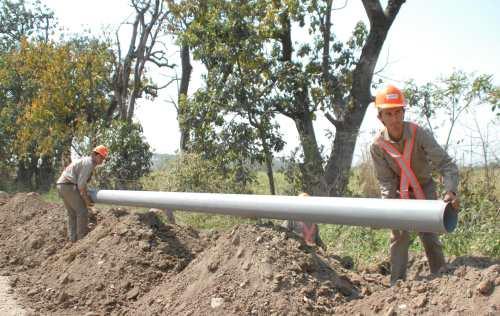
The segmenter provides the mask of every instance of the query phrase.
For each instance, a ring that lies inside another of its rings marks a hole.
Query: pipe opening
[[[445,207],[443,219],[445,230],[449,233],[453,232],[457,225],[458,221],[458,214],[456,210],[452,207],[451,203],[447,203],[446,207]]]

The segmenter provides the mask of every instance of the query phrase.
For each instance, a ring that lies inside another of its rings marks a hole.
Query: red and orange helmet
[[[375,103],[375,107],[379,110],[390,108],[401,107],[405,107],[406,102],[403,94],[400,89],[393,85],[387,85],[386,87],[378,92],[376,96]]]
[[[103,145],[99,145],[93,149],[93,153],[94,152],[100,155],[104,158],[107,158],[109,151],[107,147]]]

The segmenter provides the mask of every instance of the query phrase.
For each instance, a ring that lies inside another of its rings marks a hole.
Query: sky
[[[495,83],[499,84],[500,68],[500,2],[496,0],[408,0],[403,5],[390,30],[379,59],[377,70],[384,69],[379,75],[385,80],[400,86],[407,80],[413,78],[420,84],[434,80],[455,70],[491,74],[495,76]],[[102,34],[102,29],[113,30],[134,12],[128,6],[128,0],[93,0],[79,1],[57,0],[41,0],[45,5],[54,11],[60,25],[67,31],[80,32],[84,29],[89,29],[95,35]],[[176,99],[176,89],[173,87],[162,93],[155,101],[139,101],[135,119],[142,123],[145,137],[156,153],[174,153],[178,148],[180,134],[178,128],[175,109],[169,100]],[[351,33],[354,25],[360,20],[368,21],[360,0],[334,0],[334,6],[345,8],[334,11],[332,19],[336,34],[341,39],[347,39]],[[370,105],[361,128],[361,133],[355,155],[355,161],[360,158],[373,130],[380,128],[374,107]],[[285,154],[298,145],[298,135],[292,121],[286,118],[279,119],[286,142]],[[315,122],[315,126],[318,142],[329,149],[330,143],[325,135],[332,129],[331,123],[321,119]],[[191,87],[199,85],[200,79],[195,67]],[[486,114],[478,117],[479,123],[485,123],[489,118]],[[294,40],[303,38],[303,34],[296,32],[292,35]],[[172,58],[176,58],[178,54],[176,48],[172,47]],[[439,141],[444,142],[443,135],[437,135]]]

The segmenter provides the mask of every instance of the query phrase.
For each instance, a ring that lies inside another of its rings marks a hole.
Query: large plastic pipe
[[[437,200],[415,200],[325,197],[307,197],[229,194],[193,193],[138,191],[109,190],[90,191],[90,196],[94,202],[108,204],[127,206],[146,207],[231,215],[245,217],[258,218],[289,219],[310,222],[397,229],[410,231],[443,233],[452,232],[457,224],[457,214],[449,203]]]

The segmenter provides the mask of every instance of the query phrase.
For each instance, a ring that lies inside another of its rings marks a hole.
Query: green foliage
[[[131,124],[121,121],[114,121],[109,128],[104,129],[104,131],[98,138],[99,143],[106,145],[110,151],[108,159],[103,167],[99,168],[96,177],[100,187],[108,189],[141,189],[141,187],[139,179],[149,173],[152,165],[152,154],[149,147],[142,134],[142,127],[138,124]]]
[[[488,103],[491,104],[491,110],[494,114],[495,112],[496,117],[500,117],[500,87],[498,86],[492,90],[488,96]]]
[[[39,0],[34,1],[16,0],[18,1],[6,0],[2,0],[0,3],[0,52],[5,52],[17,47],[23,38],[28,38],[38,40],[46,40],[56,26],[57,23],[54,17],[54,13],[42,4]]]
[[[286,195],[290,195],[295,196],[301,192],[305,192],[304,184],[303,184],[301,171],[300,166],[297,155],[298,155],[297,150],[295,150],[288,159],[284,160],[284,165],[282,171],[288,183],[290,184],[288,188],[285,192]]]
[[[85,131],[89,123],[94,122],[105,112],[110,88],[107,84],[107,79],[110,72],[109,57],[106,46],[97,42],[90,42],[78,47],[71,43],[59,45],[51,43],[30,43],[26,41],[22,41],[20,49],[5,55],[0,68],[0,96],[4,102],[1,114],[2,125],[10,136],[14,138],[13,145],[16,145],[18,154],[28,153],[29,147],[36,143],[37,154],[49,154],[55,151],[62,143],[70,141],[73,137],[81,135]],[[4,126],[10,123],[10,127]]]
[[[106,44],[90,39],[57,44],[50,42],[32,42],[22,39],[18,48],[1,55],[0,62],[0,130],[2,134],[0,156],[4,162],[1,167],[17,171],[16,177],[21,183],[22,189],[47,189],[58,169],[62,157],[69,157],[71,144],[84,141],[84,137],[92,137],[95,127],[94,122],[104,115],[109,104],[109,95],[111,88],[108,81],[111,68],[109,51]],[[39,164],[40,159],[44,165]]]
[[[500,227],[498,224],[500,221],[500,210],[499,206],[500,196],[494,187],[486,188],[484,179],[478,175],[482,170],[465,169],[461,174],[462,178],[460,184],[459,191],[461,198],[461,211],[459,214],[459,221],[457,229],[451,234],[445,235],[444,239],[447,252],[454,255],[460,255],[473,253],[496,257],[500,257]],[[493,178],[498,179],[500,172],[498,168],[494,171]]]
[[[200,230],[227,230],[232,229],[235,225],[242,224],[249,224],[256,223],[254,219],[235,217],[236,216],[216,215],[212,215],[200,213],[186,212],[175,212],[176,221],[180,222],[193,227]]]
[[[362,157],[362,162],[357,166],[351,170],[351,175],[350,180],[348,186],[348,190],[352,197],[379,198],[380,196],[380,189],[378,181],[376,178],[375,170],[372,162],[369,156],[369,153],[365,151]]]
[[[221,193],[249,193],[250,189],[248,185],[238,180],[238,175],[237,170],[232,170],[228,169],[224,170],[220,167],[217,161],[206,159],[199,154],[191,153],[179,155],[175,160],[169,161],[163,169],[154,172],[142,179],[142,183],[145,188],[149,190],[176,192],[198,192]]]
[[[44,201],[52,203],[61,203],[61,199],[59,196],[59,194],[56,188],[53,188],[47,192],[44,193],[40,196],[42,197]]]
[[[494,113],[498,110],[499,99],[498,95],[499,87],[495,86],[492,75],[484,74],[467,73],[463,71],[457,70],[449,75],[419,86],[412,80],[406,83],[405,92],[411,110],[416,111],[420,120],[424,119],[424,123],[431,132],[443,126],[443,121],[438,117],[444,117],[446,122],[447,136],[444,147],[447,151],[455,127],[457,122],[466,111],[475,111],[480,105],[488,105]]]
[[[231,102],[227,99],[221,98],[211,98],[209,91],[200,90],[195,93],[194,98],[190,101],[187,113],[189,123],[192,130],[191,138],[188,145],[188,151],[194,153],[198,153],[205,159],[210,160],[219,166],[223,174],[228,174],[229,177],[235,176],[240,183],[244,186],[254,180],[249,166],[254,163],[263,163],[266,156],[262,151],[262,146],[269,149],[269,146],[275,146],[271,149],[275,149],[282,145],[280,139],[268,134],[262,137],[259,133],[260,129],[254,127],[247,121],[236,120],[225,121],[225,116],[231,115],[227,108],[222,107],[221,102]],[[262,143],[255,141],[260,138]],[[261,144],[266,141],[265,145]]]
[[[278,96],[272,93],[275,79],[270,77],[269,70],[272,65],[263,56],[264,42],[254,24],[263,13],[261,3],[249,3],[218,1],[211,1],[197,8],[189,6],[190,1],[183,1],[181,5],[173,7],[175,13],[182,5],[185,13],[190,11],[194,19],[180,36],[179,40],[193,48],[193,56],[200,59],[207,66],[206,87],[199,89],[191,99],[186,101],[187,110],[180,113],[180,123],[183,128],[190,127],[189,151],[201,153],[208,159],[221,161],[221,165],[240,166],[241,177],[250,175],[243,165],[257,163],[263,164],[272,160],[272,153],[282,150],[284,143],[274,120],[274,113],[270,108]]]
[[[220,193],[237,193],[246,194],[252,192],[248,184],[243,183],[237,179],[237,173],[231,172],[221,169],[218,162],[207,159],[198,154],[192,153],[186,153],[178,156],[173,160],[169,160],[163,168],[150,174],[142,179],[142,186],[147,190],[173,192],[197,192]],[[188,212],[176,212],[176,219],[180,222],[190,225],[198,229],[227,229],[239,223],[247,223],[254,221],[250,219],[244,219],[236,217],[219,215],[211,215]]]

